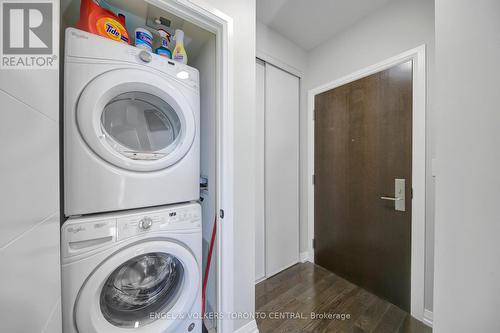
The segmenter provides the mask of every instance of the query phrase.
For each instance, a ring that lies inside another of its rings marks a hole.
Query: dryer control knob
[[[151,53],[150,53],[146,51],[141,51],[139,54],[139,58],[143,61],[148,63],[152,61],[152,57]]]
[[[139,222],[139,228],[142,230],[146,230],[150,229],[153,223],[153,220],[149,217],[143,217]]]

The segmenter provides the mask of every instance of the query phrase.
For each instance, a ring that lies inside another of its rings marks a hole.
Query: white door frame
[[[314,101],[316,95],[384,70],[413,59],[413,99],[412,122],[413,127],[412,142],[412,172],[413,188],[411,242],[411,315],[419,320],[424,321],[424,292],[425,270],[425,221],[426,145],[426,45],[422,45],[341,78],[312,89],[308,91],[308,173],[312,180],[314,173]],[[314,262],[313,238],[314,234],[314,186],[312,181],[308,181],[308,200],[307,204],[308,210],[309,259]]]
[[[217,244],[217,312],[221,314],[229,314],[234,312],[234,263],[233,259],[234,245],[234,233],[233,229],[234,215],[234,187],[233,118],[233,19],[216,8],[201,1],[192,2],[188,0],[144,0],[149,3],[170,12],[199,26],[215,34],[216,38],[216,83],[217,87],[216,106],[216,140],[217,144],[216,151],[216,179],[214,183],[216,187],[216,213],[224,212],[224,216],[218,218]],[[232,318],[217,317],[217,331],[223,333],[232,333],[234,328]]]

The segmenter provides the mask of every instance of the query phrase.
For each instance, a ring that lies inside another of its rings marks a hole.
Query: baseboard
[[[427,326],[432,327],[433,325],[433,312],[429,310],[425,309],[424,308],[423,321]]]
[[[304,252],[300,253],[299,258],[300,262],[303,263],[309,261],[310,261],[309,256],[309,252],[305,251],[307,252]]]
[[[256,321],[254,320],[251,321],[245,325],[239,328],[238,330],[234,331],[234,333],[259,333],[259,332]]]
[[[261,278],[255,281],[255,284],[257,284],[267,279],[268,278],[264,276],[264,277]]]

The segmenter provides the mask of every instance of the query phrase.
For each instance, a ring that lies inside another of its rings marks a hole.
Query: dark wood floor
[[[281,332],[342,332],[365,333],[371,332],[384,333],[425,333],[433,331],[428,327],[412,318],[409,314],[392,304],[318,266],[311,263],[300,263],[256,285],[256,296],[257,322],[260,333]],[[319,319],[311,317],[311,313],[328,315],[332,318]]]

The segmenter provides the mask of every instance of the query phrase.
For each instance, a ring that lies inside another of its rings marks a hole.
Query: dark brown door
[[[412,124],[412,62],[407,62],[315,96],[315,257],[316,263],[405,309],[410,310],[411,224]],[[395,179],[405,179],[405,211],[395,210],[395,202],[380,197],[395,197]]]

